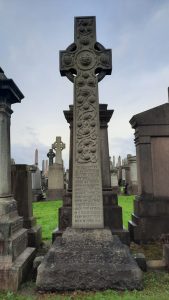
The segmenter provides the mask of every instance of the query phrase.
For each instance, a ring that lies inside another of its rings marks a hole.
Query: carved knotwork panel
[[[97,132],[98,128],[97,111],[98,106],[97,93],[97,78],[88,72],[83,72],[76,80],[75,88],[76,98],[76,103],[75,107],[76,113],[76,122],[75,126],[76,130],[76,162],[83,163],[96,163],[98,159],[97,142],[97,138],[98,134]]]

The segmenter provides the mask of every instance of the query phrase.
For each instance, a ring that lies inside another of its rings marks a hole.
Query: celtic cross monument
[[[60,71],[62,76],[67,76],[68,79],[74,83],[74,96],[73,151],[73,195],[72,204],[73,208],[72,219],[72,224],[74,228],[103,228],[104,224],[103,217],[103,203],[102,194],[101,171],[99,124],[99,111],[98,88],[98,82],[107,74],[111,74],[112,65],[111,58],[111,51],[104,48],[100,43],[96,42],[96,28],[95,17],[79,17],[75,19],[75,42],[68,47],[65,51],[60,51]]]
[[[65,148],[65,144],[61,141],[61,137],[59,135],[58,137],[57,135],[56,140],[52,145],[52,149],[54,149],[56,154],[55,157],[55,163],[62,164],[62,150],[66,149]]]
[[[60,67],[61,75],[65,76],[74,83],[73,133],[73,168],[72,227],[67,227],[62,236],[56,237],[49,251],[38,268],[36,284],[38,289],[44,291],[87,290],[95,290],[111,288],[120,289],[141,289],[141,272],[130,253],[128,248],[122,244],[117,236],[113,236],[109,228],[104,228],[102,187],[101,168],[100,137],[99,111],[98,90],[98,82],[107,74],[111,74],[111,51],[106,49],[100,44],[96,42],[96,32],[95,17],[77,17],[75,20],[75,42],[69,46],[65,51],[60,51]]]

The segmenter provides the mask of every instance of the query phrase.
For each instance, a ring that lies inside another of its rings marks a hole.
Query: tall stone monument
[[[64,148],[65,150],[65,144],[61,141],[61,137],[57,136],[56,139],[56,140],[52,145],[52,149],[50,149],[47,155],[49,159],[49,163],[48,182],[48,189],[47,196],[49,200],[63,199],[64,191],[64,170],[62,156],[62,152]],[[55,161],[53,164],[53,160],[55,156]],[[54,149],[55,153],[53,151]]]
[[[100,132],[99,113],[98,90],[98,82],[107,74],[111,74],[111,50],[107,50],[100,44],[96,42],[96,34],[95,17],[77,17],[75,20],[75,42],[64,51],[60,51],[60,71],[62,76],[66,75],[74,84],[73,137],[73,179],[72,220],[72,228],[67,228],[63,234],[62,238],[56,239],[41,265],[38,267],[37,286],[39,290],[74,290],[78,289],[91,290],[110,288],[130,289],[141,288],[141,272],[130,255],[128,247],[123,245],[120,241],[117,236],[113,236],[110,230],[104,228],[103,200],[101,170]]]
[[[24,97],[23,95],[12,79],[8,79],[0,67],[0,290],[11,290],[16,291],[28,272],[35,255],[35,248],[27,247],[27,229],[23,229],[23,218],[18,216],[16,201],[15,201],[11,192],[11,168],[10,145],[10,118],[13,111],[11,109],[11,105],[15,103],[20,103]]]
[[[169,103],[164,104],[156,107],[133,116],[130,122],[131,126],[135,129],[136,156],[137,160],[138,186],[138,194],[134,201],[134,212],[132,215],[132,221],[129,222],[129,227],[131,239],[137,242],[146,242],[159,239],[162,233],[169,233],[169,153]]]
[[[35,161],[36,171],[32,173],[32,186],[33,200],[35,201],[39,200],[40,196],[41,197],[42,192],[41,183],[42,185],[41,180],[41,172],[39,168],[38,155],[38,149],[36,149],[35,152]]]

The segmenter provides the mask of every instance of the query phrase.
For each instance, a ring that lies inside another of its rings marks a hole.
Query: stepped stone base
[[[4,267],[0,266],[0,290],[3,291],[17,291],[21,282],[25,280],[28,274],[32,267],[32,264],[36,254],[36,252],[35,248],[26,248],[23,253],[19,255],[13,264],[8,266],[8,264],[7,263]]]
[[[110,229],[77,229],[67,228],[61,237],[56,239],[51,248],[38,269],[37,279],[36,284],[38,289],[44,291],[82,290],[95,290],[114,289],[123,290],[127,289],[131,290],[136,289],[142,289],[142,273],[131,255],[128,247],[122,244],[117,236],[112,236]]]
[[[122,213],[122,209],[118,204],[118,199],[117,194],[112,193],[112,190],[103,190],[103,199],[104,221],[104,227],[106,228],[110,228],[110,231],[111,229],[113,235],[118,235],[123,244],[130,245],[130,236],[129,231],[123,228]],[[70,191],[66,193],[65,194],[63,200],[63,207],[59,208],[59,228],[54,230],[52,234],[52,241],[53,241],[64,232],[67,227],[71,227],[72,225],[72,192]]]
[[[28,230],[23,227],[23,218],[18,216],[16,202],[11,196],[5,198],[0,197],[0,290],[5,291],[9,290],[16,291],[21,283],[29,273],[31,267],[35,256],[36,252],[35,248],[27,248],[27,244],[28,240],[27,235]]]
[[[31,247],[39,248],[42,242],[42,229],[40,225],[37,225],[29,229],[28,230],[28,246]]]
[[[169,232],[169,199],[161,198],[158,199],[141,197],[142,196],[137,196],[134,201],[134,212],[132,215],[132,220],[128,224],[130,235],[131,240],[137,243],[146,243],[151,241],[155,241],[160,239],[161,235]]]

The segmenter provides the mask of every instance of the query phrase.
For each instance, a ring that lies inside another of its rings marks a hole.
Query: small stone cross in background
[[[56,153],[55,159],[55,163],[62,164],[62,150],[65,149],[65,144],[61,141],[61,137],[59,135],[58,137],[57,135],[56,140],[52,145],[52,149],[54,149]]]

